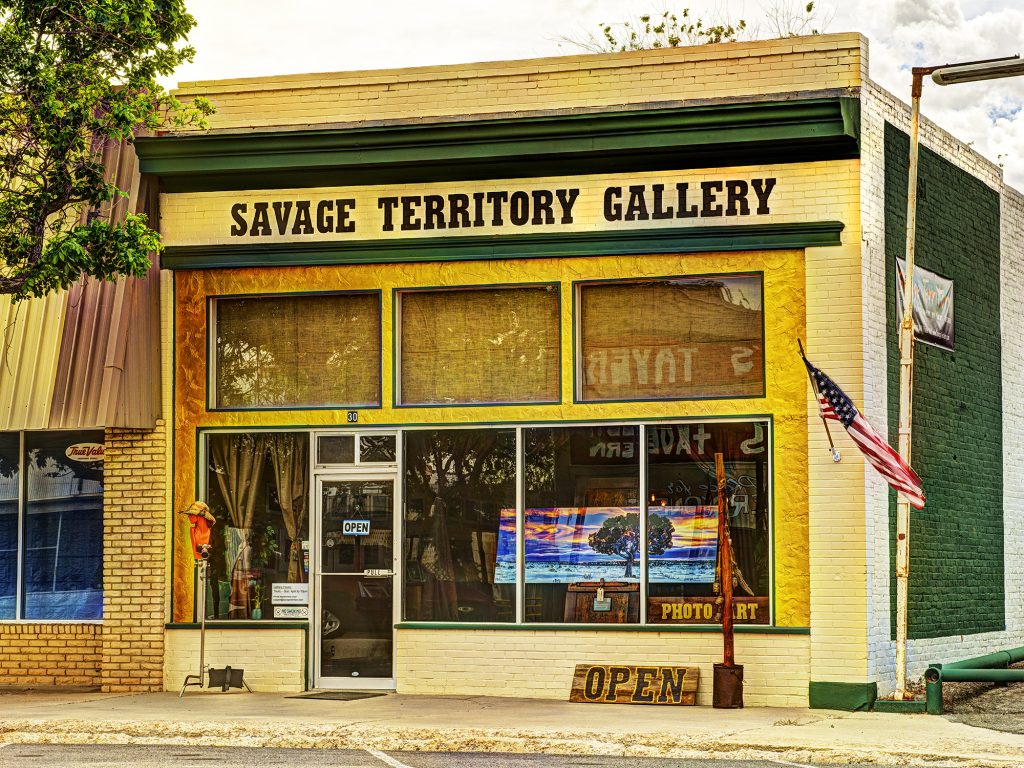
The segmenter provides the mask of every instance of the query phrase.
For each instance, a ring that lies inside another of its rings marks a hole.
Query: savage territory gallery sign
[[[360,187],[161,194],[161,226],[165,246],[214,245],[249,245],[269,243],[398,239],[703,226],[726,226],[762,222],[802,221],[808,218],[806,195],[813,195],[814,174],[782,165],[764,168],[726,169],[509,181],[461,182]]]

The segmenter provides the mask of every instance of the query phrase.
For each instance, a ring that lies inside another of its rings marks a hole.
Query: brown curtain
[[[290,541],[288,565],[288,581],[294,583],[306,580],[302,565],[301,540],[307,517],[309,477],[308,458],[308,440],[305,435],[282,433],[275,433],[268,436],[269,450],[277,485],[279,502],[286,530]]]
[[[253,578],[251,566],[251,535],[256,501],[259,495],[267,449],[267,436],[262,434],[244,434],[240,435],[215,435],[210,437],[210,449],[219,488],[231,519],[231,526],[225,532],[227,568],[232,583],[228,614],[229,618],[248,618],[251,614],[252,603],[250,589]]]

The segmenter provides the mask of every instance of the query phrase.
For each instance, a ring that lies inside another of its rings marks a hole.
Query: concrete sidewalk
[[[353,701],[314,700],[274,694],[194,693],[182,699],[171,693],[134,695],[37,693],[0,695],[0,743],[150,743],[432,751],[468,751],[722,758],[800,762],[906,764],[910,761],[962,766],[1024,766],[1024,735],[994,732],[931,716],[764,708],[722,711],[709,708],[579,704],[558,701],[473,697],[435,697],[388,695]]]

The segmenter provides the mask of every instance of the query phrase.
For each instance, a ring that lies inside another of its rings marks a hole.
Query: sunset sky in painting
[[[579,508],[526,509],[526,559],[533,562],[590,562],[606,560],[610,557],[593,551],[588,544],[589,536],[598,531],[607,518],[639,511],[635,508],[601,507]],[[709,556],[707,550],[699,554],[700,548],[715,548],[717,540],[717,510],[713,507],[669,507],[652,508],[652,514],[668,517],[674,528],[672,547],[657,558],[662,559],[683,559],[699,555],[702,559]],[[503,509],[501,517],[498,560],[514,560],[515,510]]]

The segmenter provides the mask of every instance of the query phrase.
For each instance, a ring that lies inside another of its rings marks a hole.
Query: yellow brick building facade
[[[833,429],[843,460],[834,463],[799,353],[799,342],[884,433],[886,427],[885,266],[890,248],[893,125],[904,109],[868,80],[867,41],[853,33],[803,38],[537,60],[184,84],[178,97],[206,96],[218,107],[209,128],[139,141],[142,169],[159,180],[164,266],[173,271],[173,330],[173,510],[203,499],[216,516],[206,570],[197,569],[187,519],[175,515],[171,529],[164,685],[174,690],[196,663],[200,610],[207,618],[209,663],[244,668],[261,689],[380,688],[409,693],[566,697],[578,664],[691,665],[701,670],[698,703],[710,704],[712,667],[721,654],[716,575],[718,510],[710,484],[716,453],[725,459],[739,601],[737,643],[748,704],[865,707],[887,689],[887,565],[878,558],[889,538],[883,488],[844,434]],[[925,140],[948,163],[991,186],[987,165],[930,125]],[[950,654],[956,644],[943,638],[919,647]]]

